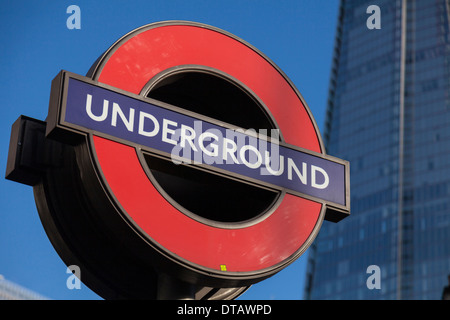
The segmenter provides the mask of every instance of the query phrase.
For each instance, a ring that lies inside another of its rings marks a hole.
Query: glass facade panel
[[[351,216],[336,224],[325,222],[314,244],[310,249],[305,292],[305,298],[314,299],[439,299],[450,271],[450,69],[449,0],[387,0],[383,1],[341,0],[324,135],[327,153],[351,161]],[[366,22],[370,15],[365,12],[370,5],[377,5],[380,9],[381,29],[367,29]],[[380,289],[369,289],[366,282],[370,275],[366,269],[372,265],[380,266]]]
[[[15,283],[5,279],[1,274],[0,276],[0,300],[48,300],[48,298],[41,295],[35,292],[21,286]]]

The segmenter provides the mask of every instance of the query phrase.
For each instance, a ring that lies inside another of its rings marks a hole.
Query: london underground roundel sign
[[[247,286],[271,276],[298,258],[309,246],[319,231],[323,219],[337,222],[349,214],[349,167],[347,162],[325,154],[319,131],[308,108],[297,90],[280,69],[259,51],[239,38],[216,28],[192,22],[163,22],[148,25],[132,31],[119,40],[100,57],[85,77],[62,70],[53,81],[48,118],[45,124],[45,141],[56,141],[50,149],[62,152],[61,158],[53,157],[46,169],[38,168],[39,174],[33,183],[41,217],[53,243],[67,263],[71,259],[87,268],[91,285],[106,296],[137,297],[146,289],[126,287],[144,273],[147,285],[154,286],[160,273],[200,287],[230,288]],[[123,276],[115,284],[112,277]]]

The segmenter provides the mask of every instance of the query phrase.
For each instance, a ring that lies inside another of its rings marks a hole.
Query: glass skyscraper
[[[351,216],[336,224],[324,222],[314,245],[310,247],[304,298],[309,299],[440,299],[450,271],[450,11],[450,0],[342,0],[340,3],[330,83],[324,137],[327,153],[351,161]],[[375,288],[367,282],[379,284]]]
[[[0,300],[48,300],[48,298],[28,289],[6,279],[0,274]]]

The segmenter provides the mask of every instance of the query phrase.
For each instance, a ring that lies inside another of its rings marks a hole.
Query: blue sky
[[[0,4],[0,38],[2,45],[0,52],[0,171],[5,172],[11,125],[21,114],[45,121],[47,113],[51,79],[62,69],[84,75],[96,59],[121,36],[142,25],[165,20],[187,20],[208,24],[230,32],[255,46],[279,66],[298,88],[311,110],[321,130],[323,126],[338,7],[338,0],[226,0],[187,0],[87,1],[83,0],[61,1],[2,0]],[[0,178],[0,272],[5,278],[53,299],[100,299],[83,284],[80,290],[66,288],[67,277],[66,268],[49,241],[41,224],[34,201],[32,188]],[[303,254],[298,260],[275,276],[253,286],[240,299],[302,299],[307,254]],[[70,30],[66,27],[67,7],[74,4],[81,8],[81,30]]]

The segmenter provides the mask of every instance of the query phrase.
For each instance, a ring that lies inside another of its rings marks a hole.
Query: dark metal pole
[[[196,286],[192,284],[185,282],[173,277],[167,275],[163,273],[161,273],[158,278],[158,283],[157,300],[195,300]]]

